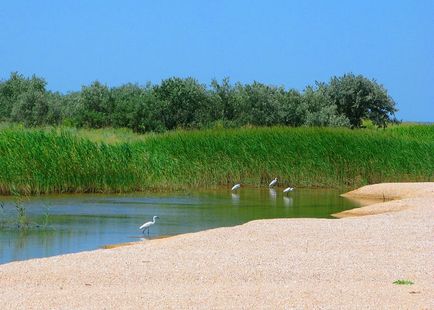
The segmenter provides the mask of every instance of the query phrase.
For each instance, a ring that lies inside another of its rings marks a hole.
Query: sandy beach
[[[283,219],[254,221],[236,227],[222,228],[139,243],[121,247],[5,264],[0,266],[0,303],[2,309],[254,309],[434,309],[434,183],[392,183],[367,186],[344,195],[353,199],[379,199],[384,201],[337,214],[340,219]],[[392,283],[400,278],[412,281],[414,285],[397,285]]]

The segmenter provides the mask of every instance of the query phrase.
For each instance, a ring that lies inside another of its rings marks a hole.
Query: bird
[[[285,192],[288,196],[288,193],[293,191],[295,189],[291,187],[288,187],[284,189],[283,192],[284,194]]]
[[[279,179],[275,178],[270,182],[269,187],[272,187],[276,185],[278,181],[278,180]]]
[[[242,186],[238,183],[239,184],[235,184],[231,189],[231,191],[235,191],[241,187]]]
[[[155,224],[156,219],[160,219],[159,218],[158,216],[153,216],[153,220],[145,223],[139,227],[139,229],[143,229],[143,234],[145,234],[146,229],[148,233],[149,236],[149,232],[150,226],[151,226]]]

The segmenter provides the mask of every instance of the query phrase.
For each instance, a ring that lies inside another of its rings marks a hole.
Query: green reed
[[[120,192],[142,190],[163,190],[223,186],[238,182],[254,186],[268,183],[271,178],[278,177],[281,184],[308,187],[354,187],[370,183],[408,181],[432,181],[434,169],[434,126],[397,126],[384,130],[371,129],[355,130],[332,128],[290,128],[284,127],[229,129],[215,129],[195,131],[176,131],[163,134],[134,137],[128,136],[125,142],[118,138],[112,143],[103,143],[100,138],[92,139],[96,134],[86,135],[66,129],[40,129],[6,128],[0,130],[0,193],[7,194],[13,191],[29,194],[55,192]]]

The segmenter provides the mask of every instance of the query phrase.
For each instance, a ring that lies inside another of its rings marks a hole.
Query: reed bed
[[[0,129],[0,193],[5,194],[16,192],[28,194],[78,192],[120,192],[150,190],[170,190],[227,186],[237,182],[252,186],[267,184],[273,177],[278,177],[281,186],[290,185],[300,187],[356,187],[367,184],[382,182],[421,181],[432,181],[434,169],[434,125],[419,126],[398,126],[384,130],[369,129],[363,130],[353,130],[338,128],[289,128],[285,127],[201,130],[197,131],[176,131],[163,134],[132,137],[124,133],[119,137],[126,136],[125,142],[118,138],[114,139],[115,143],[107,143],[94,132],[90,134],[64,129],[28,129],[16,127]]]

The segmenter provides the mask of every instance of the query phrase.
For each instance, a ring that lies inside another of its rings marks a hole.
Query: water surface
[[[51,195],[29,198],[22,203],[31,227],[25,230],[17,228],[17,212],[14,199],[9,197],[0,197],[4,205],[0,210],[0,263],[96,249],[106,245],[140,240],[140,238],[154,238],[204,230],[212,228],[237,225],[256,219],[287,218],[331,218],[331,214],[359,206],[355,202],[339,197],[339,192],[332,190],[311,190],[297,189],[287,197],[279,189],[275,190],[251,188],[243,188],[236,195],[227,190],[206,191],[183,193],[167,193],[157,194],[151,193],[108,195],[91,194],[79,195]],[[138,227],[145,222],[151,220],[155,214],[161,218],[151,227],[149,236],[142,234]]]

